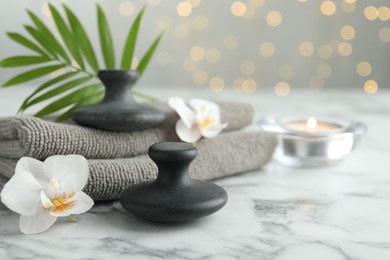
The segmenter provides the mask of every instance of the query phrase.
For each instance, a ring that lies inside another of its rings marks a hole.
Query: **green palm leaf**
[[[35,14],[28,10],[29,11],[27,11],[31,19],[35,25],[41,32],[46,38],[49,42],[51,46],[53,46],[54,51],[60,55],[63,59],[69,63],[70,63],[70,60],[68,56],[65,51],[52,33],[47,27]]]
[[[57,53],[55,47],[39,29],[34,28],[31,26],[26,25],[25,28],[32,37],[49,53],[57,59],[58,58]]]
[[[84,106],[91,105],[95,104],[99,102],[103,99],[104,95],[104,91],[101,91],[89,97],[87,97],[82,100],[78,102],[68,110],[61,115],[56,118],[55,121],[58,122],[62,122],[70,118],[74,110]]]
[[[114,52],[112,38],[108,23],[105,15],[100,5],[97,5],[98,22],[98,26],[100,39],[101,47],[105,63],[107,69],[114,69],[115,67],[115,54]]]
[[[70,81],[59,86],[54,89],[47,92],[37,97],[26,104],[24,108],[25,109],[32,106],[33,105],[41,102],[61,94],[69,90],[87,82],[91,80],[92,79],[91,75],[86,77],[80,78]]]
[[[137,39],[139,28],[141,21],[145,8],[144,6],[141,11],[140,11],[132,25],[127,37],[124,48],[122,56],[121,68],[124,69],[130,69],[134,54],[134,51]]]
[[[77,90],[53,102],[42,109],[35,114],[34,116],[38,117],[42,117],[51,114],[69,106],[92,95],[98,91],[101,87],[101,83],[97,83],[97,84],[90,85]]]
[[[26,109],[26,105],[31,99],[33,97],[37,94],[49,87],[62,81],[72,77],[78,74],[79,72],[80,71],[77,71],[73,72],[69,72],[62,75],[54,78],[46,82],[41,85],[31,94],[25,99],[18,111],[19,112],[23,111]]]
[[[140,61],[138,66],[137,69],[139,72],[141,76],[149,63],[160,41],[163,35],[163,33],[161,33],[155,40],[144,56],[142,58]]]
[[[15,85],[29,81],[43,76],[60,69],[65,67],[67,65],[63,64],[58,64],[60,65],[54,65],[37,68],[26,72],[12,78],[2,85],[2,87],[7,87]]]
[[[22,35],[21,35],[17,33],[7,32],[8,37],[14,41],[44,56],[48,56],[47,55],[43,50],[30,40]]]
[[[63,6],[66,12],[67,17],[70,23],[73,33],[74,37],[78,39],[78,44],[86,59],[95,73],[98,72],[99,68],[98,62],[94,51],[91,43],[82,25],[78,19],[75,15],[66,5]]]
[[[53,19],[60,34],[65,44],[69,50],[73,57],[83,71],[85,69],[83,60],[78,49],[77,45],[75,44],[75,40],[74,36],[69,29],[66,23],[55,7],[50,4],[49,5],[49,6]]]
[[[10,57],[0,61],[0,67],[8,67],[6,68],[13,67],[18,67],[31,65],[43,63],[51,61],[51,59],[47,56],[13,56],[15,57]]]

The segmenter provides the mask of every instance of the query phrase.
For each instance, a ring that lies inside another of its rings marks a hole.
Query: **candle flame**
[[[315,117],[309,117],[307,121],[307,127],[309,130],[313,130],[317,128],[317,121]]]

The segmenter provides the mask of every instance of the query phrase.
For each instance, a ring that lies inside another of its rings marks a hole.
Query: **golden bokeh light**
[[[191,59],[193,59],[195,61],[200,61],[205,57],[205,53],[206,53],[203,47],[199,46],[195,46],[193,47],[192,47],[190,51],[190,55]]]
[[[314,47],[312,43],[307,41],[305,41],[299,44],[298,50],[299,54],[305,57],[309,57],[309,56],[313,55],[314,49]]]
[[[329,0],[327,0],[322,2],[320,7],[321,11],[324,15],[329,16],[333,15],[336,11],[336,6],[334,2]]]
[[[193,21],[193,25],[195,29],[200,30],[205,30],[208,26],[208,18],[205,16],[201,15],[196,17],[195,18]]]
[[[139,64],[139,62],[138,58],[134,56],[132,60],[131,67],[132,70],[136,70]]]
[[[274,88],[276,95],[281,96],[281,97],[288,96],[290,92],[290,87],[288,83],[282,81],[277,83]]]
[[[160,65],[165,66],[169,65],[171,62],[172,58],[171,54],[167,51],[163,50],[163,51],[158,52],[156,56],[157,61]]]
[[[217,63],[220,59],[220,57],[221,55],[219,50],[214,48],[212,48],[207,50],[205,55],[206,59],[206,61],[212,64]]]
[[[50,17],[52,16],[51,12],[49,8],[48,2],[45,2],[41,7],[41,12],[45,15],[43,16]]]
[[[201,4],[201,0],[186,0],[186,2],[187,2],[192,6],[190,7],[195,8],[197,7]]]
[[[365,82],[364,87],[365,92],[369,94],[375,94],[378,90],[378,85],[376,81],[372,80],[369,80]]]
[[[385,6],[382,6],[377,9],[378,11],[378,16],[381,21],[386,21],[390,19],[390,10],[389,8]]]
[[[319,46],[318,50],[317,51],[318,56],[322,59],[327,59],[331,58],[333,54],[333,50],[331,46],[329,45],[324,45],[326,44]]]
[[[147,0],[147,3],[152,6],[157,6],[160,2],[162,0]]]
[[[192,11],[192,7],[190,3],[186,2],[181,2],[177,5],[176,9],[178,14],[179,15],[183,17],[186,17],[190,15]]]
[[[385,43],[389,43],[390,41],[390,28],[385,27],[385,28],[380,29],[378,33],[378,35],[381,41]]]
[[[195,71],[198,67],[198,62],[197,62],[192,59],[188,57],[183,61],[183,66],[185,70],[191,72]]]
[[[347,42],[341,42],[338,46],[337,48],[338,52],[341,56],[348,56],[352,54],[353,49],[351,44]]]
[[[344,26],[340,29],[340,33],[341,37],[345,40],[351,40],[355,38],[356,31],[355,31],[354,27],[347,25],[345,26]]]
[[[349,3],[349,2],[345,0],[341,2],[341,8],[344,12],[348,13],[352,13],[354,12],[356,8],[356,4],[355,2],[351,3]]]
[[[356,70],[359,75],[363,77],[366,77],[370,75],[372,71],[372,67],[371,64],[365,61],[361,61],[363,62],[359,62],[356,67]]]
[[[287,64],[282,65],[279,69],[279,76],[285,79],[289,79],[293,77],[294,73],[294,69],[291,65]]]
[[[364,10],[364,14],[367,19],[372,21],[373,20],[377,19],[378,17],[378,9],[376,7],[372,6],[367,6]]]
[[[123,16],[127,17],[132,15],[133,14],[135,9],[133,4],[132,3],[128,1],[123,1],[119,6],[119,13]]]
[[[257,88],[257,84],[255,80],[251,79],[246,79],[241,82],[240,90],[246,93],[252,93],[256,92]]]
[[[247,8],[245,4],[241,1],[236,1],[232,3],[231,7],[231,11],[234,16],[243,16],[246,12]]]
[[[220,77],[212,77],[214,78],[210,79],[209,84],[210,89],[214,91],[219,92],[223,90],[225,85],[224,80]]]
[[[269,42],[264,42],[260,45],[259,50],[260,54],[265,57],[270,57],[274,55],[275,51],[275,47],[273,43]]]
[[[317,66],[317,74],[320,78],[325,79],[330,77],[332,73],[332,69],[330,65],[324,63]]]
[[[349,4],[352,4],[356,3],[356,0],[345,0],[343,1]]]
[[[228,35],[230,36],[225,37],[224,42],[225,47],[230,50],[232,50],[236,49],[239,45],[239,40],[236,36],[232,35]]]
[[[242,74],[246,75],[250,75],[254,73],[255,69],[255,65],[253,61],[248,60],[244,60],[246,61],[241,62],[240,66],[240,70]]]
[[[310,88],[314,89],[315,90],[319,90],[323,88],[324,87],[324,83],[323,79],[318,76],[314,76],[310,78],[309,83]]]
[[[174,32],[176,37],[179,39],[183,39],[187,38],[190,32],[190,29],[188,25],[184,23],[178,23],[180,24],[176,25]]]
[[[234,90],[239,92],[243,90],[241,89],[242,83],[245,80],[242,78],[238,78],[234,80],[233,85]]]
[[[276,11],[272,11],[267,14],[266,19],[267,24],[273,27],[279,26],[282,22],[282,16],[280,12]]]
[[[193,78],[194,83],[197,85],[205,85],[207,83],[208,79],[208,75],[205,71],[201,70],[198,70],[194,72],[192,76]]]

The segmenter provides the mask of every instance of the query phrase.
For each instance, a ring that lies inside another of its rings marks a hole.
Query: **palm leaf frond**
[[[31,19],[35,25],[41,32],[52,47],[54,51],[60,55],[67,63],[71,62],[68,56],[65,51],[61,46],[58,41],[52,33],[47,27],[35,14],[30,11],[27,11]]]
[[[137,68],[137,69],[141,75],[142,75],[144,71],[149,63],[152,57],[160,42],[163,35],[163,33],[161,33],[155,40],[151,46],[141,59]]]
[[[66,14],[71,26],[73,33],[74,37],[79,40],[78,41],[80,48],[86,59],[95,73],[97,73],[99,69],[99,65],[94,51],[90,40],[82,25],[78,19],[75,15],[68,7],[64,5],[63,7],[64,7]]]
[[[98,26],[100,39],[101,47],[105,63],[107,69],[114,69],[115,67],[115,55],[113,47],[113,43],[111,34],[107,20],[105,15],[100,5],[97,6],[98,18]]]
[[[138,33],[141,21],[145,8],[144,6],[137,16],[131,27],[126,40],[122,56],[121,68],[124,69],[130,69],[134,54],[135,47],[138,35]]]
[[[24,46],[29,49],[33,50],[35,52],[44,56],[47,56],[46,52],[44,51],[33,42],[24,36],[18,33],[7,32],[7,36],[14,41]]]
[[[0,67],[10,68],[11,67],[20,67],[25,66],[38,64],[48,62],[52,61],[51,60],[48,56],[13,56],[15,57],[10,57],[0,61]]]
[[[97,83],[97,84],[90,85],[77,90],[53,102],[42,109],[35,114],[34,116],[39,117],[47,116],[48,115],[58,111],[71,105],[83,99],[92,95],[98,91],[101,87],[101,83]]]
[[[65,67],[67,65],[65,64],[61,64],[57,65],[53,65],[37,68],[23,73],[10,79],[1,86],[3,87],[7,87],[23,83],[43,76],[60,69]]]
[[[85,69],[84,64],[84,62],[81,56],[78,48],[76,44],[75,43],[75,38],[65,21],[54,6],[50,4],[49,5],[49,6],[53,19],[60,34],[64,42],[74,59],[83,71]]]

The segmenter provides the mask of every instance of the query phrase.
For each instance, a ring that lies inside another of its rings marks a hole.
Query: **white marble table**
[[[294,90],[289,97],[281,98],[270,92],[260,92],[251,96],[229,92],[217,94],[202,90],[195,95],[207,97],[245,100],[255,105],[259,117],[268,114],[309,114],[358,119],[369,125],[369,132],[360,145],[344,162],[331,168],[301,170],[284,167],[274,162],[258,171],[216,181],[229,192],[229,201],[223,209],[210,217],[192,223],[176,225],[161,225],[141,221],[123,212],[117,203],[97,204],[90,212],[80,216],[77,225],[66,220],[60,221],[45,233],[31,236],[22,235],[18,228],[18,215],[5,210],[0,210],[0,259],[278,259],[313,259],[320,260],[363,259],[386,260],[390,258],[390,92],[381,91],[375,97],[356,91],[307,92]],[[12,115],[23,97],[28,93],[22,88],[0,90],[0,116]],[[174,93],[189,97],[189,91],[181,90],[159,90],[163,99]],[[145,89],[151,93],[155,93],[155,89]]]

